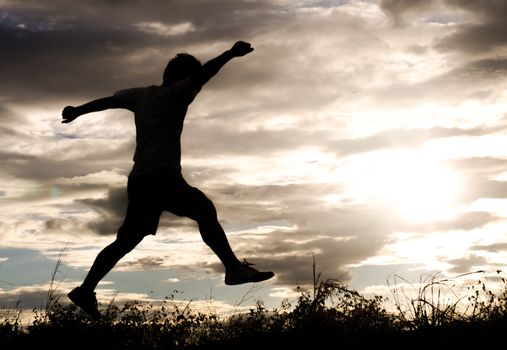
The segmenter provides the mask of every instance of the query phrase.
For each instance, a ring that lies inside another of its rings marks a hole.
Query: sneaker
[[[95,292],[90,292],[85,290],[81,287],[77,287],[67,294],[69,298],[74,304],[78,306],[91,316],[94,319],[98,319],[102,316],[98,310],[98,305]]]
[[[239,266],[233,269],[226,269],[225,280],[225,285],[235,285],[252,282],[260,282],[272,278],[274,275],[274,273],[270,271],[260,271],[250,266],[254,264],[250,264],[245,260]]]

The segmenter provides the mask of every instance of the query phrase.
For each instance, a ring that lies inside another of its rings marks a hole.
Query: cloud
[[[48,294],[48,286],[28,286],[26,287],[21,287],[11,290],[6,291],[0,289],[0,295],[2,301],[0,307],[8,309],[24,309],[43,308],[47,300]]]
[[[84,152],[73,159],[62,159],[63,155],[53,154],[44,155],[4,151],[0,151],[0,160],[3,165],[2,171],[17,178],[41,181],[42,182],[62,177],[70,178],[71,177],[83,176],[106,170],[113,171],[116,169],[124,169],[128,171],[131,154],[125,153],[131,149],[122,145],[117,148],[105,142],[93,142],[83,142],[79,147],[77,142],[73,145],[80,148],[88,143],[90,147]],[[106,147],[101,153],[99,149],[101,143],[110,148],[109,151]],[[93,154],[85,154],[90,151]],[[42,147],[47,146],[42,143]]]
[[[401,25],[403,22],[402,16],[408,12],[410,12],[428,8],[436,1],[432,0],[394,0],[381,0],[379,5],[382,10],[386,13],[393,18],[394,21],[397,25]]]
[[[368,94],[366,99],[370,99],[369,103],[373,103],[377,107],[391,108],[410,107],[415,107],[425,103],[437,103],[441,105],[447,105],[454,106],[465,101],[476,100],[484,100],[498,103],[503,100],[502,91],[499,87],[505,83],[506,72],[506,60],[502,58],[489,58],[484,59],[453,63],[453,68],[445,71],[440,74],[418,82],[408,82],[404,81],[382,86]]]
[[[60,161],[47,158],[40,156],[26,154],[22,153],[6,152],[0,152],[0,160],[4,166],[2,170],[19,178],[42,180],[53,178],[59,176],[76,176],[81,175],[87,171],[78,161]],[[101,170],[99,167],[94,170]]]
[[[195,28],[192,23],[188,22],[184,22],[177,24],[169,26],[159,22],[141,22],[136,24],[137,27],[144,31],[148,33],[154,33],[159,35],[168,36],[175,36],[184,34],[190,32],[195,31]]]
[[[122,266],[126,267],[131,266],[135,266],[136,268],[140,267],[143,271],[144,270],[148,269],[153,270],[153,269],[163,267],[164,259],[165,258],[157,257],[148,257],[144,258],[140,258],[135,261],[122,262]]]
[[[416,1],[408,0],[382,0],[379,7],[392,18],[396,24],[405,23],[403,17],[414,12],[437,15],[444,12],[443,16],[448,16],[448,18],[457,17],[458,19],[454,32],[444,37],[436,42],[435,48],[444,52],[455,51],[471,54],[482,54],[495,51],[495,49],[504,47],[507,43],[507,25],[504,19],[507,14],[507,5],[501,1],[480,0],[476,1],[458,0],[425,1],[421,0]]]
[[[450,6],[466,11],[473,16],[474,20],[470,22],[458,25],[456,32],[444,38],[437,44],[436,48],[444,51],[455,50],[462,51],[468,53],[481,53],[491,51],[497,48],[504,47],[507,43],[507,25],[505,21],[507,14],[507,3],[500,1],[493,1],[481,0],[477,1],[455,0],[447,0],[446,3]]]
[[[478,78],[481,79],[501,79],[507,77],[507,58],[487,58],[484,59],[473,61],[469,63],[465,66],[457,70],[454,75],[459,76],[470,79]]]
[[[109,235],[116,234],[123,221],[125,215],[128,201],[126,189],[124,186],[119,188],[110,188],[107,193],[106,197],[97,199],[93,198],[80,199],[76,201],[91,208],[99,217],[92,221],[86,225],[95,233],[102,235]]]
[[[434,127],[426,129],[391,129],[363,138],[338,140],[329,144],[331,152],[334,149],[339,155],[346,156],[352,154],[360,153],[382,149],[397,148],[417,148],[422,146],[425,142],[430,140],[458,136],[477,136],[484,135],[505,129],[502,127],[498,127],[488,128],[480,127],[468,129],[456,128]]]
[[[470,158],[455,160],[449,163],[455,170],[462,174],[463,180],[463,190],[460,196],[460,200],[471,203],[481,198],[505,198],[507,195],[507,182],[494,179],[496,175],[502,172],[506,163],[505,159],[490,157],[472,157]]]
[[[480,251],[495,252],[494,253],[498,252],[502,252],[507,250],[507,242],[498,242],[498,243],[482,245],[476,245],[471,249],[475,250]]]
[[[419,234],[425,234],[433,232],[460,231],[468,231],[481,228],[489,224],[501,219],[501,218],[487,211],[471,211],[467,212],[461,212],[450,218],[419,222],[411,223],[413,222],[400,222],[394,231],[403,232],[411,232]]]
[[[123,87],[160,82],[162,71],[169,58],[187,47],[194,47],[224,40],[233,41],[232,37],[249,38],[256,29],[259,21],[267,21],[271,16],[269,10],[272,6],[266,1],[259,2],[241,1],[198,1],[190,3],[171,1],[160,3],[156,6],[140,1],[133,1],[124,6],[117,6],[108,1],[96,1],[92,3],[83,0],[73,2],[72,6],[62,1],[48,1],[43,5],[35,1],[25,1],[22,6],[12,1],[3,2],[3,14],[0,21],[0,35],[3,43],[0,49],[3,59],[0,70],[3,80],[0,92],[11,100],[18,100],[20,96],[33,99],[56,100],[65,97],[87,96],[91,97],[113,92]],[[177,33],[169,41],[162,33]],[[22,82],[31,81],[30,85]]]
[[[476,255],[473,255],[458,259],[452,259],[446,261],[453,266],[448,271],[454,273],[461,273],[459,274],[465,273],[472,272],[477,270],[488,264],[487,258],[480,256]]]

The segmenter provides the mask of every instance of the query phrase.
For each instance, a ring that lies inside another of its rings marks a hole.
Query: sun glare
[[[460,178],[451,168],[417,152],[397,152],[393,154],[386,154],[369,160],[370,164],[355,181],[357,190],[362,192],[362,196],[386,205],[405,219],[413,221],[429,221],[441,219],[451,216],[457,196],[461,190]]]

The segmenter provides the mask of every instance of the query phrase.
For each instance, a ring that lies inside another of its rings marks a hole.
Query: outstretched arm
[[[68,106],[63,109],[62,114],[62,123],[70,123],[78,117],[84,114],[114,108],[125,108],[118,99],[113,96],[106,97],[97,99],[76,107],[72,106]]]
[[[228,62],[235,57],[240,57],[246,55],[254,50],[251,46],[251,44],[241,41],[237,41],[232,47],[232,48],[224,52],[218,56],[210,60],[204,64],[199,72],[192,77],[193,82],[200,87],[206,83]]]

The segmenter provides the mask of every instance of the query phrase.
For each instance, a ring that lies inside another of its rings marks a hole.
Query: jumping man
[[[180,140],[187,109],[201,89],[231,58],[245,56],[254,50],[249,43],[238,41],[231,48],[203,65],[193,56],[185,53],[177,54],[167,65],[164,71],[162,84],[121,90],[108,97],[100,98],[76,107],[66,106],[62,111],[63,123],[69,123],[84,114],[115,108],[128,109],[134,113],[136,129],[136,147],[133,167],[129,175],[127,184],[128,204],[126,215],[114,241],[103,249],[97,256],[83,283],[68,294],[70,300],[80,307],[94,318],[100,317],[94,290],[98,284],[118,262],[122,258],[139,244],[146,235],[155,235],[162,212],[167,211],[179,216],[189,217],[197,222],[203,241],[213,250],[225,267],[225,284],[230,285],[264,281],[274,276],[273,272],[262,272],[255,269],[246,261],[242,262],[236,257],[218,220],[216,210],[212,202],[198,189],[189,185],[181,175],[181,149]]]

